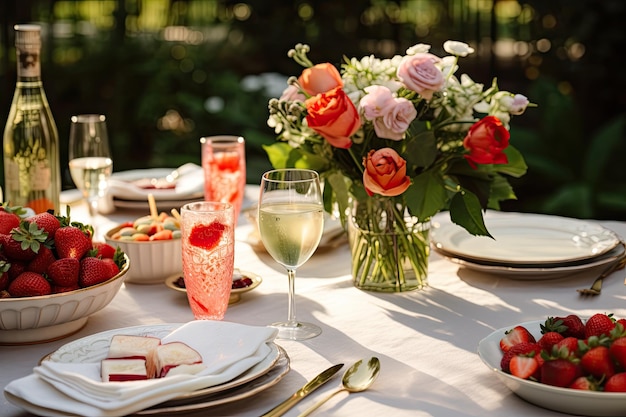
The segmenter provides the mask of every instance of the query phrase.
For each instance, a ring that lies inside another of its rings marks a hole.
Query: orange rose
[[[309,127],[327,140],[333,147],[348,149],[352,144],[350,137],[360,128],[361,123],[357,109],[349,98],[339,86],[327,92],[319,94],[306,100],[305,104],[307,111],[306,121]]]
[[[398,155],[396,151],[390,148],[383,148],[379,150],[370,150],[367,156],[364,160],[365,171],[363,175],[363,182],[367,192],[371,197],[374,193],[386,196],[396,196],[401,194],[406,191],[410,184],[410,179],[406,174],[406,161]]]
[[[498,118],[494,116],[487,116],[473,124],[463,141],[463,145],[470,153],[465,156],[471,166],[476,169],[477,164],[504,164],[508,163],[508,158],[502,151],[509,146],[510,133]]]
[[[312,96],[329,91],[337,87],[343,87],[343,82],[340,74],[336,68],[330,63],[322,63],[309,68],[304,69],[301,75],[298,79],[299,84],[305,92]]]

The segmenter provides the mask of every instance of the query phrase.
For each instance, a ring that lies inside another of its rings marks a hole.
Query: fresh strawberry
[[[49,239],[53,239],[57,229],[60,227],[60,222],[58,218],[49,212],[42,212],[28,218],[27,221],[37,224],[39,228],[43,229],[47,234]]]
[[[554,331],[549,331],[551,332],[544,333],[538,341],[537,343],[541,346],[541,348],[547,351],[552,351],[552,346],[563,340],[564,338],[562,334]]]
[[[570,336],[566,337],[555,345],[557,350],[567,349],[568,355],[566,356],[577,356],[578,352],[578,338]]]
[[[226,229],[226,226],[216,221],[215,221],[208,225],[196,225],[191,231],[189,237],[189,241],[191,245],[199,247],[206,250],[210,250],[217,246],[220,240],[222,235]]]
[[[541,368],[540,382],[550,385],[561,387],[568,387],[577,378],[582,375],[582,370],[579,364],[577,364],[567,359],[561,358],[557,358],[555,359],[549,359],[544,362]]]
[[[512,329],[505,332],[505,336],[500,340],[500,347],[504,353],[505,352],[508,351],[511,347],[517,344],[524,342],[528,342],[535,343],[536,339],[525,327],[518,325]]]
[[[111,269],[104,260],[93,257],[85,257],[80,261],[79,278],[79,286],[83,288],[98,284],[107,280],[113,276]]]
[[[93,247],[94,253],[91,255],[95,257],[106,258],[113,258],[115,254],[116,249],[112,246],[104,242],[93,242]]]
[[[585,324],[585,337],[588,338],[594,336],[608,335],[615,326],[614,322],[609,315],[601,313],[596,313],[587,320]]]
[[[611,346],[609,348],[609,352],[613,360],[621,367],[626,370],[626,337],[620,337],[612,342]]]
[[[26,261],[22,261],[12,260],[10,265],[9,272],[8,270],[10,280],[14,279],[23,272],[27,271],[26,270],[27,265]]]
[[[604,386],[604,392],[626,392],[626,372],[621,372],[615,374],[607,380]]]
[[[600,391],[600,386],[595,378],[588,376],[580,376],[573,381],[567,388],[589,391]]]
[[[511,358],[517,355],[527,355],[533,353],[536,357],[540,356],[541,348],[537,343],[527,342],[523,342],[513,346],[507,351],[504,354],[501,360],[500,365],[503,372],[510,373],[509,365]]]
[[[80,263],[81,262],[77,259],[69,257],[59,259],[52,263],[48,268],[47,273],[53,284],[53,285],[63,287],[69,287],[78,286]]]
[[[43,229],[39,229],[37,224],[26,221],[22,221],[18,227],[12,229],[9,235],[2,235],[2,247],[7,257],[20,260],[30,260],[34,258],[42,245],[47,240],[47,234]]]
[[[56,261],[55,255],[51,249],[45,246],[41,246],[36,256],[27,264],[26,269],[32,272],[36,272],[40,274],[44,274],[52,263]]]
[[[609,348],[605,346],[595,346],[588,350],[581,358],[580,362],[584,371],[598,379],[603,378],[609,378],[615,374],[615,367],[609,352]]]
[[[543,332],[554,331],[560,333],[565,337],[571,336],[580,339],[585,338],[585,325],[579,316],[572,314],[564,317],[548,317],[544,325],[540,326]]]
[[[511,374],[520,378],[525,379],[529,379],[536,373],[539,368],[539,364],[536,359],[534,355],[531,354],[530,356],[522,355],[516,355],[511,358],[509,366]]]
[[[18,276],[9,284],[8,291],[12,297],[26,297],[46,295],[51,294],[51,285],[42,275],[34,272],[26,271]]]
[[[76,290],[80,289],[79,285],[77,284],[73,286],[64,287],[62,286],[52,285],[52,293],[54,294],[67,292]]]
[[[9,234],[12,229],[18,227],[20,223],[20,217],[14,213],[9,211],[1,210],[0,213],[0,233],[5,234]]]
[[[119,267],[118,266],[113,259],[114,258],[102,258],[103,262],[109,267],[111,272],[111,276],[113,276],[117,275],[120,271]]]
[[[8,272],[11,266],[11,264],[3,260],[0,260],[0,291],[7,290],[8,286],[11,281],[10,277],[9,272]]]
[[[74,226],[63,226],[58,229],[55,234],[55,243],[58,257],[61,258],[71,257],[79,260],[83,258],[88,251],[92,249],[92,242],[89,236],[79,228]]]

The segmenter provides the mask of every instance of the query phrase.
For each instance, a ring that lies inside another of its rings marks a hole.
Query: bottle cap
[[[15,44],[18,49],[24,49],[37,48],[41,46],[41,28],[39,25],[29,24],[21,24],[13,26],[16,32]]]

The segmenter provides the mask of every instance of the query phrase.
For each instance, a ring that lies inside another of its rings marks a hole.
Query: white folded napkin
[[[202,167],[192,163],[187,163],[176,169],[178,176],[175,183],[175,188],[169,189],[147,189],[136,186],[132,181],[124,180],[123,172],[115,174],[109,179],[108,184],[107,194],[112,197],[116,197],[129,200],[143,200],[147,199],[148,194],[153,194],[156,199],[162,198],[167,199],[185,198],[204,192],[204,175]],[[147,175],[150,176],[150,170],[146,170]]]
[[[178,341],[186,343],[201,354],[206,369],[195,375],[180,375],[143,381],[109,382],[101,382],[100,363],[65,363],[46,361],[34,368],[34,374],[13,381],[4,388],[6,392],[32,405],[37,409],[48,409],[66,413],[99,417],[119,416],[132,413],[174,398],[181,394],[223,383],[233,379],[264,359],[272,351],[268,344],[276,337],[277,329],[244,325],[220,321],[207,321],[199,320],[185,324],[162,339],[163,343]],[[23,403],[15,401],[16,405],[24,407]]]

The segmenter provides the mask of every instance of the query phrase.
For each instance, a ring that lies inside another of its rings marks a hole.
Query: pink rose
[[[431,99],[434,92],[439,91],[445,83],[442,71],[434,65],[442,59],[429,53],[416,53],[418,54],[405,56],[402,60],[397,71],[397,76],[407,88],[418,93],[427,100]]]
[[[393,105],[393,96],[391,91],[386,87],[378,85],[373,85],[365,88],[364,90],[367,94],[360,100],[359,105],[363,112],[365,119],[371,121],[387,113],[387,107]]]
[[[283,92],[280,98],[281,101],[295,101],[304,102],[306,98],[306,97],[300,92],[298,87],[294,85],[289,85]]]
[[[347,149],[351,147],[352,141],[350,137],[360,128],[361,124],[360,118],[357,109],[349,98],[341,88],[338,87],[325,93],[319,94],[306,100],[305,104],[307,111],[306,121],[309,127],[324,138],[334,147]]]
[[[329,91],[337,87],[343,87],[343,82],[340,74],[336,68],[330,63],[322,63],[309,68],[304,69],[299,78],[298,81],[302,89],[307,93],[312,96]]]
[[[392,104],[387,108],[387,112],[381,117],[374,120],[374,127],[377,137],[395,140],[401,140],[403,139],[408,128],[417,115],[417,112],[414,106],[410,101],[403,98],[394,98]]]
[[[366,190],[369,195],[378,194],[385,196],[396,196],[405,192],[410,185],[410,179],[406,174],[406,161],[398,155],[396,151],[390,148],[383,148],[379,150],[370,150],[364,161],[365,170],[363,176],[363,182]]]

